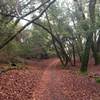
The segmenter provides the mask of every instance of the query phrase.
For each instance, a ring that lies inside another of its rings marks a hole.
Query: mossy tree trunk
[[[88,37],[87,36],[87,41],[86,42],[84,51],[82,56],[82,60],[80,61],[82,61],[81,64],[81,72],[86,72],[87,70],[89,58],[89,55],[92,42],[93,33],[90,33]]]
[[[70,60],[70,59],[65,50],[63,44],[59,38],[56,37],[58,36],[53,35],[53,33],[52,26],[51,26],[47,12],[45,12],[48,23],[49,28],[51,37],[52,37],[52,40],[56,53],[60,60],[63,66],[63,67],[67,67],[66,66]],[[58,48],[58,46],[59,46],[59,47]]]
[[[95,60],[95,65],[99,65],[100,64],[100,60],[98,59],[100,59],[99,56],[98,51],[97,53],[97,49],[96,42],[95,44],[92,40],[92,45],[91,46],[93,54],[94,62]]]
[[[82,72],[86,72],[87,70],[89,58],[90,49],[93,43],[92,39],[93,41],[93,35],[95,31],[95,10],[96,0],[89,0],[89,7],[90,21],[90,31],[87,35],[85,47],[83,54],[81,65],[81,70]]]

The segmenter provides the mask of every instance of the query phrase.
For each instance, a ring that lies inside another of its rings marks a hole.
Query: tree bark
[[[90,20],[91,24],[90,29],[91,30],[88,34],[87,39],[85,46],[85,48],[83,54],[81,65],[81,69],[79,69],[83,72],[86,72],[87,70],[89,58],[90,49],[92,45],[93,34],[95,31],[94,32],[95,28],[95,8],[96,0],[90,0],[89,2],[89,6]]]

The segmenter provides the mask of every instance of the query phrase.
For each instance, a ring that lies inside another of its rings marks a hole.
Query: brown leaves
[[[48,60],[43,60],[39,62],[37,61],[29,61],[27,67],[27,69],[9,71],[1,75],[0,76],[0,100],[100,100],[100,84],[98,84],[89,77],[87,76],[83,76],[75,72],[79,70],[73,70],[73,68],[68,69],[70,70],[62,69],[61,69],[59,65],[59,61],[56,59],[50,59]],[[97,71],[94,66],[92,69],[91,67],[91,72],[93,72],[95,68],[96,73]]]

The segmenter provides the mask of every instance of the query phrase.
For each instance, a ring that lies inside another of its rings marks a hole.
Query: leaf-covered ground
[[[90,64],[89,73],[89,75],[81,75],[78,70],[79,68],[80,67],[74,68],[76,67],[72,67],[68,69],[61,69],[60,67],[59,60],[57,59],[47,59],[49,60],[33,61],[28,61],[27,69],[17,70],[12,70],[7,72],[0,75],[0,100],[100,100],[100,85],[98,82],[97,84],[95,80],[93,77],[95,74],[100,72],[100,66],[95,66]]]

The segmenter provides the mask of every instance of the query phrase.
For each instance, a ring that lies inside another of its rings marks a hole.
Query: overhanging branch
[[[28,26],[32,23],[36,24],[36,25],[40,26],[46,30],[50,33],[49,30],[42,26],[43,26],[35,22],[37,19],[39,19],[49,7],[53,4],[56,0],[53,0],[51,3],[49,3],[49,5],[41,12],[41,14],[37,17],[35,19],[32,20],[31,21],[26,19],[27,21],[29,21],[26,25],[23,26],[19,31],[18,30],[17,33],[12,35],[8,40],[3,43],[2,45],[0,45],[0,49],[1,49],[6,46],[11,41],[19,34]],[[9,15],[10,17],[16,17],[16,16],[13,15]],[[24,19],[19,17],[17,17],[18,19]],[[7,15],[8,16],[8,15]]]

